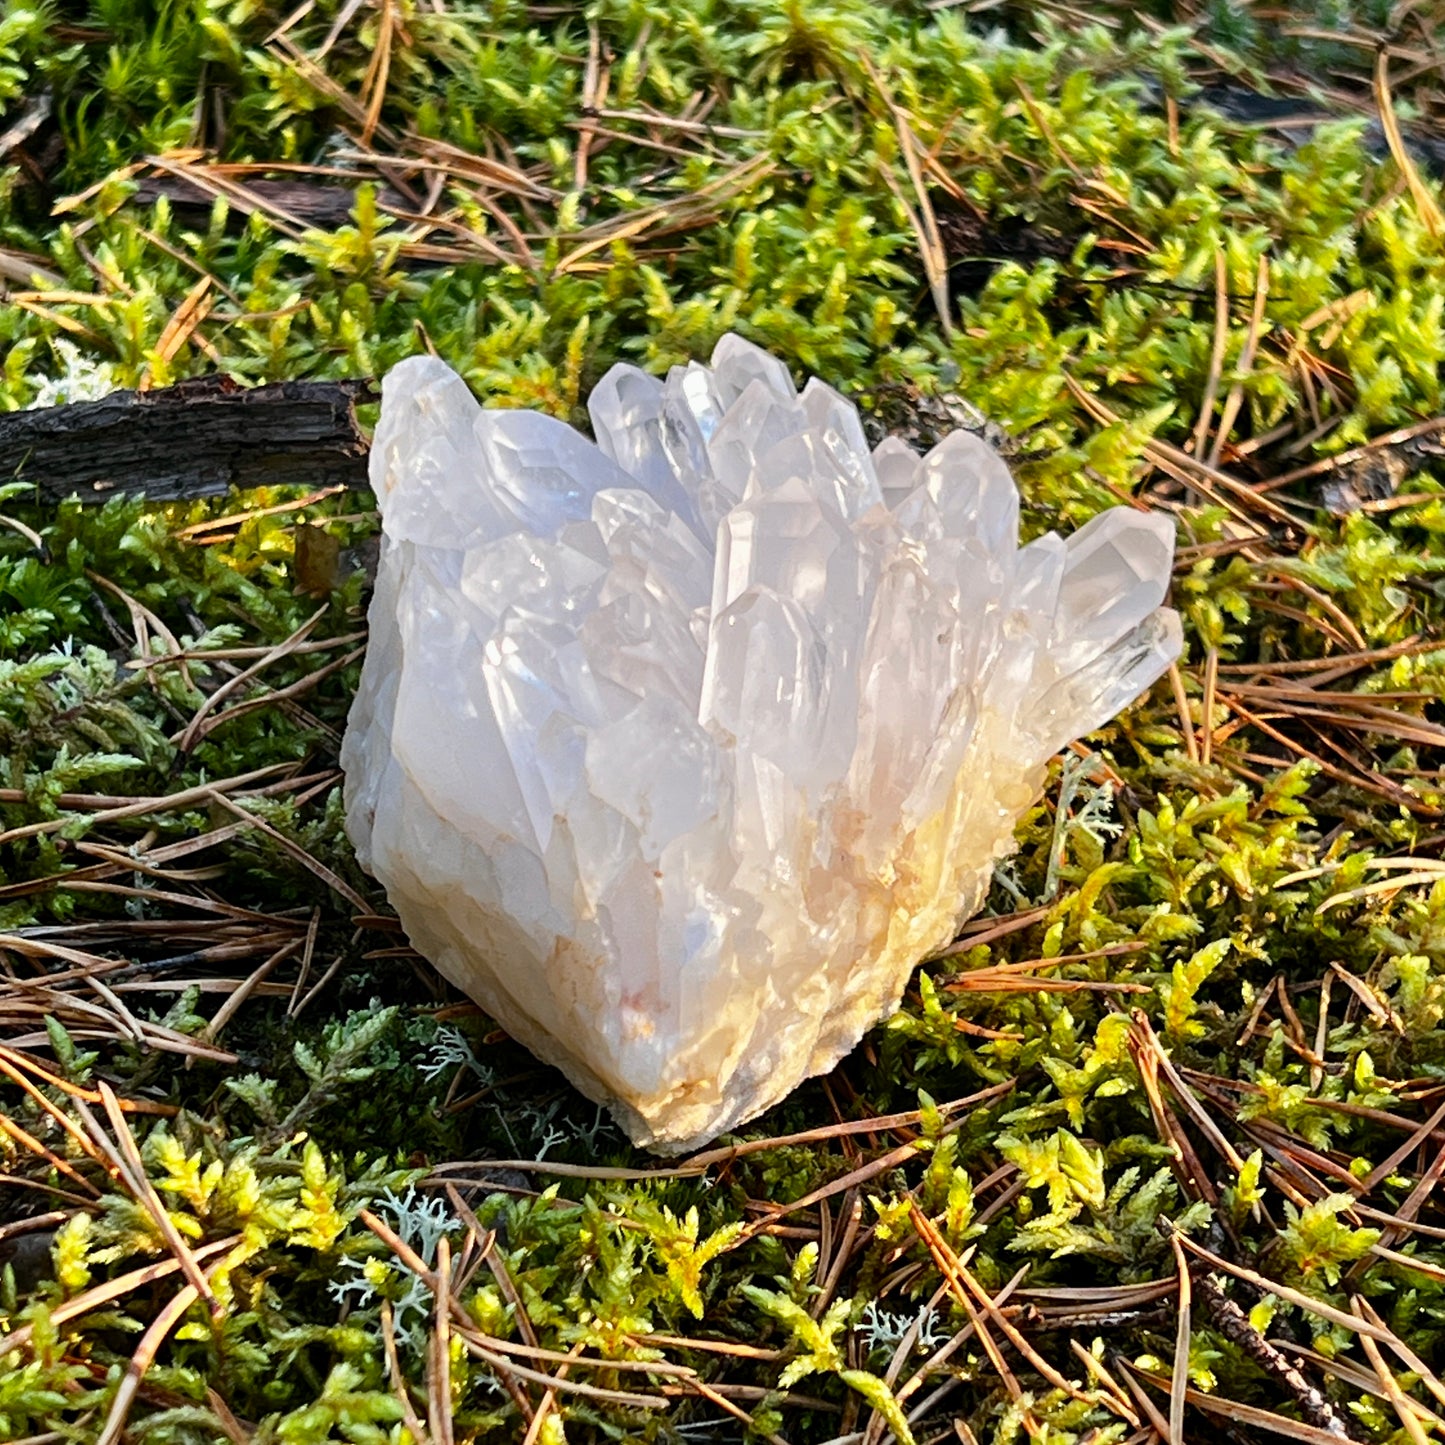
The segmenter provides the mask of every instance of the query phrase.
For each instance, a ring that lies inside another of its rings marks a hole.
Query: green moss
[[[1357,479],[1351,463],[1268,491],[1276,506],[1171,484],[1212,384],[1211,430],[1237,387],[1223,465],[1248,486],[1439,414],[1445,255],[1355,115],[1293,137],[1228,122],[1196,95],[1194,81],[1354,65],[1353,94],[1369,92],[1348,25],[1384,23],[1371,9],[1317,17],[1342,39],[1311,41],[1220,5],[1188,32],[1116,13],[1112,30],[1011,10],[977,16],[911,4],[595,3],[584,11],[316,4],[286,28],[287,45],[324,58],[325,90],[272,35],[287,16],[270,5],[104,3],[7,10],[0,22],[0,106],[52,92],[61,157],[0,172],[0,243],[43,273],[0,309],[0,406],[223,369],[245,380],[371,375],[430,345],[487,400],[583,420],[580,400],[617,357],[663,368],[738,330],[859,397],[877,425],[921,435],[962,396],[1008,433],[1032,531],[1073,526],[1125,495],[1176,508],[1185,545],[1173,592],[1188,634],[1180,678],[1194,736],[1213,697],[1216,744],[1201,760],[1168,684],[1057,766],[993,892],[989,911],[1033,920],[922,970],[901,1009],[827,1080],[809,1083],[742,1137],[804,1136],[685,1175],[655,1174],[595,1110],[407,960],[344,840],[332,767],[354,682],[373,515],[353,496],[267,513],[308,484],[188,506],[34,509],[21,486],[4,503],[22,529],[0,534],[0,824],[54,826],[5,841],[0,909],[23,974],[45,947],[89,949],[175,991],[123,995],[133,1018],[172,1032],[158,1049],[64,997],[48,1019],[51,1112],[6,1078],[4,1112],[74,1174],[4,1137],[17,1218],[96,1191],[58,1230],[44,1266],[6,1265],[4,1327],[31,1331],[0,1369],[0,1435],[98,1439],[139,1337],[179,1287],[177,1274],[65,1319],[64,1301],[170,1253],[143,1198],[77,1142],[107,1131],[96,1085],[180,1112],[130,1115],[143,1169],[183,1239],[221,1267],[160,1344],[131,1415],[130,1439],[165,1442],[286,1442],[407,1440],[385,1341],[424,1421],[433,1297],[359,1211],[437,1268],[447,1239],[476,1331],[515,1346],[585,1353],[533,1438],[548,1441],[849,1437],[875,1413],[900,1438],[935,1439],[955,1415],[984,1443],[1047,1430],[1065,1441],[1124,1439],[1130,1427],[1096,1395],[1067,1333],[1109,1371],[1171,1369],[1169,1298],[1049,1328],[1040,1294],[1012,1317],[1039,1355],[1007,1355],[1014,1392],[975,1333],[900,1411],[894,1395],[978,1305],[949,1262],[956,1254],[982,1289],[1069,1290],[1172,1278],[1177,1262],[1160,1216],[1237,1263],[1346,1311],[1358,1293],[1427,1361],[1445,1333],[1439,1233],[1377,1235],[1412,1197],[1418,1155],[1378,1168],[1435,1107],[1445,1064],[1445,884],[1377,867],[1379,857],[1438,856],[1441,514],[1439,452],[1395,448],[1396,480],[1417,499],[1341,518],[1323,509],[1321,483]],[[335,162],[384,33],[392,36],[377,148],[405,156],[435,139],[525,170],[528,195],[470,193],[456,176],[437,199],[462,227],[422,238],[363,164],[348,223],[323,231],[140,197],[141,157],[196,143],[229,161]],[[241,804],[266,824],[110,893],[87,885],[96,847],[185,841],[238,820],[217,802],[105,822],[66,794],[154,797],[277,765],[300,767],[317,786]],[[449,1367],[457,1440],[519,1440],[543,1390],[453,1343]],[[1189,1370],[1196,1387],[1298,1417],[1300,1404],[1197,1301]],[[1327,720],[1258,696],[1270,665],[1362,651]],[[187,736],[187,724],[225,674],[289,638],[315,614],[310,651],[273,659],[248,697],[305,689]],[[899,115],[928,167],[929,198],[952,263],[947,327],[925,282]],[[1261,1329],[1374,1372],[1351,1331],[1236,1288]],[[297,523],[322,525],[340,546],[338,584],[321,600],[297,590]],[[1369,1439],[1397,1431],[1390,1408],[1343,1375],[1321,1388]],[[208,1046],[223,995],[202,986],[257,969],[284,938],[293,945]],[[216,907],[272,916],[278,934],[231,958]],[[611,89],[578,182],[592,36]],[[161,338],[201,277],[214,309],[173,353]],[[608,1366],[685,1365],[753,1421],[747,1426],[676,1376]],[[491,1251],[481,1257],[443,1181],[456,1180]],[[840,1136],[828,1125],[909,1111],[911,1122]],[[1043,958],[1044,990],[992,969]],[[952,1391],[910,1427],[901,1418],[946,1380]],[[1224,294],[1223,360],[1214,376],[1218,277]],[[1183,1091],[1229,1141],[1217,1149]],[[238,526],[186,531],[242,510]]]

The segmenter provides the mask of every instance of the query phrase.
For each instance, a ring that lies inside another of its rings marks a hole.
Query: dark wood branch
[[[1192,1273],[1193,1289],[1208,1319],[1217,1329],[1287,1390],[1297,1403],[1301,1413],[1309,1423],[1347,1443],[1353,1438],[1347,1424],[1330,1402],[1270,1340],[1254,1327],[1242,1309],[1225,1294],[1218,1278],[1201,1273]]]
[[[205,377],[149,392],[117,392],[100,400],[0,415],[0,479],[25,481],[35,488],[38,500],[55,502],[71,496],[99,502],[118,492],[139,493],[159,502],[224,494],[227,489],[282,484],[366,486],[368,443],[356,424],[354,405],[375,398],[369,380],[313,382],[293,381],[247,389],[223,377]]]
[[[355,187],[311,181],[255,179],[244,178],[244,194],[228,193],[225,198],[235,224],[243,224],[246,216],[259,208],[264,215],[269,207],[312,228],[334,231],[353,222],[357,198]],[[164,197],[176,211],[194,219],[208,216],[218,196],[184,175],[159,175],[139,180],[132,200],[149,206]],[[406,197],[386,186],[379,191],[378,200],[382,206],[404,206]]]

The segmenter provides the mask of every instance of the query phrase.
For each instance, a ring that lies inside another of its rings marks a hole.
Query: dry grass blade
[[[123,1436],[128,1418],[144,1377],[164,1340],[199,1296],[195,1285],[184,1285],[162,1308],[141,1337],[117,1389],[104,1428],[97,1438],[96,1445],[118,1445]]]
[[[1416,1375],[1438,1402],[1445,1406],[1445,1387],[1432,1369],[1411,1350],[1392,1332],[1384,1330],[1385,1337],[1383,1341],[1408,1369]],[[1362,1297],[1355,1296],[1359,1314],[1373,1324],[1384,1329],[1383,1320],[1368,1301]]]
[[[1255,1271],[1223,1259],[1187,1236],[1178,1234],[1184,1247],[1215,1269],[1240,1279],[1266,1294],[1271,1294],[1316,1316],[1359,1334],[1366,1334],[1383,1343],[1392,1343],[1391,1331],[1358,1316],[1347,1313],[1323,1301],[1271,1279]]]
[[[1030,1403],[999,1346],[993,1339],[968,1293],[955,1278],[950,1278],[950,1285],[968,1317],[972,1331],[982,1345],[995,1372],[1003,1384],[1030,1437],[1038,1437],[1041,1428],[1030,1408]],[[946,1267],[946,1261],[936,1254],[935,1258],[942,1268]]]
[[[1265,685],[1240,682],[1230,685],[1234,695],[1268,702],[1278,715],[1323,718],[1334,725],[1372,736],[1385,736],[1394,741],[1407,741],[1434,747],[1445,746],[1445,728],[1400,709],[1382,705],[1394,702],[1421,704],[1431,700],[1429,695],[1417,693],[1381,693],[1365,694],[1291,685],[1281,680]]]
[[[535,1411],[531,1416],[521,1445],[536,1445],[549,1417],[557,1409],[557,1395],[555,1390],[545,1390]],[[560,1365],[557,1372],[557,1377],[564,1380],[567,1376],[567,1365]],[[582,1347],[580,1343],[573,1346],[573,1352],[580,1355]]]
[[[1217,702],[1218,664],[1218,649],[1211,646],[1206,653],[1205,669],[1201,707],[1200,760],[1207,767],[1212,761],[1215,738],[1215,713]]]
[[[1176,1068],[1154,1031],[1147,1015],[1137,1010],[1133,1016],[1133,1032],[1154,1056],[1159,1072],[1167,1081],[1172,1091],[1185,1107],[1190,1116],[1211,1144],[1238,1174],[1245,1162],[1229,1141]]]
[[[229,514],[206,520],[178,530],[173,534],[177,540],[197,541],[201,539],[220,540],[211,538],[212,533],[237,532],[246,524],[266,517],[285,514],[305,509],[329,498],[347,492],[347,488],[340,484],[315,490],[303,497],[290,501]],[[204,658],[233,657],[243,654],[238,650],[216,649],[193,654]],[[267,649],[244,649],[244,655],[265,655]],[[339,639],[328,639],[318,646],[328,647],[339,645]],[[352,634],[353,639],[366,634]]]
[[[845,1269],[851,1261],[863,1215],[863,1205],[861,1197],[855,1194],[850,1198],[845,1196],[842,1204],[847,1220],[841,1237],[823,1276],[822,1285],[810,1311],[815,1319],[821,1319],[835,1295]],[[886,1383],[894,1383],[891,1377]]]
[[[202,1036],[209,1042],[214,1042],[228,1023],[260,985],[280,964],[296,954],[305,946],[306,939],[293,939],[283,945],[247,977],[237,988],[233,989],[205,1029]]]
[[[1373,1257],[1385,1260],[1397,1266],[1403,1270],[1415,1272],[1437,1282],[1445,1282],[1445,1268],[1426,1260],[1391,1249],[1377,1243],[1371,1246],[1370,1252]]]
[[[1389,58],[1388,51],[1382,47],[1377,54],[1374,76],[1374,91],[1381,122],[1392,156],[1408,187],[1420,220],[1432,238],[1438,240],[1445,232],[1445,216],[1410,155],[1396,117],[1388,78]]]
[[[1177,1279],[1163,1278],[1158,1280],[1127,1284],[1096,1286],[1044,1286],[1021,1289],[1017,1292],[1022,1299],[1066,1302],[1070,1308],[1086,1304],[1095,1304],[1102,1308],[1115,1309],[1132,1307],[1169,1297],[1177,1290]]]
[[[1151,945],[1141,940],[1127,943],[1108,945],[1095,949],[993,965],[972,972],[954,976],[940,983],[940,987],[951,988],[956,984],[966,984],[968,980],[982,975],[1007,976],[1032,973],[1038,970],[1124,956],[1146,951]],[[977,946],[972,941],[952,947],[937,957],[946,958]]]
[[[319,608],[287,638],[249,667],[230,678],[206,698],[176,741],[180,753],[189,753],[204,734],[202,723],[211,712],[232,693],[245,685],[264,669],[288,656],[307,639],[329,610],[329,603]]]
[[[303,51],[282,31],[276,31],[270,36],[269,46],[277,58],[294,70],[299,79],[337,107],[350,118],[359,131],[366,125],[366,109],[343,87],[326,74],[325,70]],[[399,139],[395,132],[378,120],[373,128],[375,136],[390,146],[396,146]]]
[[[731,1341],[695,1338],[668,1334],[661,1332],[651,1332],[643,1336],[628,1336],[628,1342],[639,1348],[650,1346],[676,1348],[748,1359],[774,1362],[784,1357],[785,1351],[778,1349],[769,1349]]]
[[[691,1156],[678,1165],[647,1169],[578,1165],[548,1159],[465,1161],[437,1165],[430,1182],[441,1185],[463,1172],[509,1169],[578,1178],[620,1181],[641,1181],[691,1177],[753,1154],[801,1144],[812,1144],[832,1139],[910,1129],[922,1120],[922,1110],[910,1111],[849,1121],[790,1134],[725,1145]],[[995,1101],[1012,1091],[1016,1082],[1010,1079],[937,1107],[938,1114],[945,1119]],[[905,1148],[887,1157],[907,1158],[917,1151],[918,1145],[910,1139]],[[822,1198],[845,1190],[847,1179],[825,1187]],[[790,1212],[818,1202],[811,1196],[788,1207]]]
[[[1275,491],[1314,477],[1331,473],[1369,457],[1373,452],[1390,449],[1432,434],[1445,430],[1445,415],[1390,431],[1358,446],[1271,478],[1257,485],[1256,491]]]
[[[1169,1445],[1184,1445],[1184,1418],[1189,1376],[1189,1356],[1192,1333],[1192,1289],[1188,1263],[1176,1233],[1169,1239],[1175,1256],[1178,1277],[1177,1326],[1170,1392],[1169,1433]]]
[[[1118,1408],[1115,1413],[1138,1429],[1140,1420],[1129,1395],[1100,1360],[1077,1340],[1071,1338],[1069,1344],[1071,1351],[1094,1379],[1106,1389],[1116,1402]],[[1154,1438],[1154,1432],[1146,1428],[1140,1432],[1146,1438]]]
[[[148,156],[145,161],[158,171],[175,177],[216,199],[224,200],[229,206],[245,215],[259,214],[290,240],[299,240],[308,229],[306,221],[272,199],[221,173],[212,167],[197,163],[199,156],[194,152],[171,152],[161,156]]]
[[[1441,650],[1441,643],[1433,639],[1422,639],[1418,634],[1390,646],[1365,650],[1343,655],[1329,653],[1318,658],[1265,662],[1260,661],[1221,664],[1220,671],[1227,674],[1245,674],[1255,676],[1278,676],[1304,674],[1322,674],[1315,679],[1316,685],[1335,681],[1378,663]]]
[[[208,971],[231,961],[293,953],[307,935],[305,919],[273,915],[217,901],[199,891],[183,891],[214,876],[214,869],[171,870],[159,865],[218,846],[241,830],[237,827],[216,829],[148,852],[86,842],[75,845],[76,854],[102,860],[63,875],[8,886],[3,894],[19,898],[46,889],[145,902],[150,917],[91,917],[82,922],[30,926],[0,937],[0,1030],[11,1046],[0,1046],[0,1074],[16,1068],[40,1084],[92,1105],[105,1102],[99,1090],[74,1085],[38,1063],[26,1050],[51,1049],[47,1021],[59,1022],[77,1043],[101,1040],[125,1041],[143,1048],[234,1065],[237,1056],[213,1043],[214,1034],[195,1036],[131,1011],[124,996],[135,991],[180,993],[192,981],[204,992],[233,995],[222,1007],[221,1023],[232,1017],[247,997],[265,993],[264,976],[231,980]],[[147,1100],[123,1100],[117,1106],[128,1113],[172,1114],[174,1107]],[[156,880],[159,887],[108,881],[117,874]],[[202,978],[187,981],[177,971],[189,966],[202,971]],[[31,964],[29,977],[16,960]],[[157,800],[159,811],[174,798]]]
[[[1261,609],[1293,621],[1320,633],[1336,645],[1364,648],[1365,641],[1353,621],[1337,604],[1316,589],[1309,587],[1295,577],[1278,580],[1255,579],[1250,584],[1251,590],[1262,595],[1257,604]],[[1278,594],[1296,592],[1315,604],[1326,616],[1318,616],[1279,600]]]
[[[1261,512],[1272,521],[1294,528],[1297,520],[1286,509],[1261,497],[1258,491],[1210,464],[1168,443],[1151,438],[1142,449],[1146,458],[1169,475],[1178,477],[1184,485],[1192,487],[1226,510],[1239,522],[1251,526],[1251,512]],[[1066,372],[1064,378],[1070,392],[1083,408],[1105,426],[1118,425],[1123,419],[1096,396],[1081,385]]]
[[[45,1231],[72,1218],[72,1212],[67,1210],[54,1210],[43,1214],[33,1215],[0,1226],[0,1242],[25,1233]]]
[[[1334,975],[1327,971],[1321,980],[1319,1012],[1313,1048],[1315,1059],[1322,1061],[1311,1066],[1310,1087],[1312,1093],[1319,1093],[1327,1076],[1323,1061],[1328,1051],[1332,989]]]
[[[362,646],[304,674],[295,681],[285,686],[243,701],[218,714],[209,717],[199,731],[199,737],[203,738],[216,729],[229,723],[249,712],[291,701],[315,689],[320,683],[333,674],[346,668],[364,655],[366,647]]]
[[[1441,1178],[1445,1176],[1445,1147],[1441,1147],[1437,1152],[1428,1169],[1423,1173],[1408,1197],[1399,1207],[1390,1226],[1382,1233],[1380,1245],[1388,1247],[1397,1242],[1414,1228],[1418,1228],[1417,1216],[1422,1205],[1431,1198]]]
[[[79,1186],[90,1198],[98,1198],[101,1192],[67,1161],[59,1157],[44,1144],[4,1114],[0,1112],[0,1132],[39,1158],[44,1160],[54,1169]]]
[[[27,287],[42,287],[48,290],[58,290],[64,287],[64,279],[48,269],[42,259],[27,253],[0,247],[0,281],[11,281]]]
[[[433,1445],[433,1441],[416,1413],[400,1367],[395,1338],[392,1307],[390,1301],[383,1298],[380,1304],[380,1321],[389,1382],[403,1412],[403,1422],[412,1437],[413,1445]]]
[[[1411,1407],[1413,1403],[1401,1387],[1393,1372],[1389,1369],[1377,1344],[1367,1336],[1361,1336],[1361,1345],[1380,1384],[1384,1394],[1394,1409],[1405,1432],[1415,1445],[1428,1445],[1429,1438],[1417,1414]],[[1358,1296],[1352,1303],[1359,1313]]]
[[[972,920],[963,927],[957,940],[942,956],[946,956],[988,943],[1031,927],[1051,913],[1051,905],[1045,904],[1013,913],[1002,917],[986,916]]]
[[[1126,1372],[1124,1379],[1135,1404],[1151,1426],[1156,1440],[1167,1441],[1169,1437],[1169,1425],[1167,1420],[1160,1412],[1137,1377],[1137,1367],[1127,1360],[1120,1359],[1116,1362],[1123,1367]]]
[[[1238,369],[1240,378],[1232,385],[1223,409],[1208,460],[1211,467],[1217,467],[1244,400],[1244,377],[1252,370],[1261,334],[1269,285],[1269,268],[1267,254],[1259,257],[1254,304],[1250,322]]]
[[[1223,248],[1216,247],[1214,255],[1215,299],[1215,321],[1209,373],[1197,423],[1193,435],[1193,456],[1203,458],[1211,427],[1228,339],[1229,321],[1228,272]]]
[[[437,1262],[434,1280],[434,1314],[427,1369],[428,1417],[431,1436],[437,1445],[453,1445],[450,1355],[450,1316],[457,1303],[452,1294],[452,1273],[449,1241],[443,1236],[437,1243]]]
[[[57,1106],[48,1098],[6,1057],[11,1051],[7,1049],[0,1052],[0,1071],[11,1078],[46,1113],[97,1163],[104,1164],[100,1151],[79,1127]]]
[[[993,1324],[1040,1375],[1056,1388],[1081,1403],[1096,1404],[1114,1411],[1116,1403],[1112,1396],[1083,1392],[1041,1356],[1002,1311],[997,1301],[988,1293],[967,1268],[964,1258],[960,1258],[916,1204],[910,1203],[910,1218],[915,1230],[935,1260],[956,1298],[964,1307],[981,1340],[985,1339],[984,1327],[969,1298],[970,1294]],[[1015,1288],[1029,1270],[1026,1265],[1008,1286]]]
[[[112,1145],[86,1106],[78,1100],[76,1106],[88,1126],[95,1141],[118,1168],[120,1180],[127,1185],[136,1201],[151,1218],[179,1264],[184,1275],[210,1309],[214,1318],[219,1319],[222,1312],[220,1303],[214,1294],[194,1252],[181,1235],[149,1178],[136,1141],[109,1085],[101,1081],[99,1089],[106,1114],[116,1137],[116,1147]]]
[[[173,314],[156,343],[155,355],[162,362],[169,363],[192,336],[213,307],[215,301],[207,297],[214,281],[206,274],[194,285]],[[138,389],[147,390],[150,383],[150,371],[148,367]]]
[[[1190,761],[1196,763],[1200,761],[1200,754],[1197,736],[1190,714],[1189,702],[1185,688],[1183,673],[1176,662],[1170,665],[1169,675],[1171,688],[1179,720],[1179,730],[1185,746],[1186,755]]]
[[[1150,986],[1131,982],[1113,982],[1094,980],[1068,980],[1028,978],[999,969],[983,969],[951,980],[945,987],[951,993],[1031,993],[1051,992],[1150,993]]]
[[[1239,697],[1231,695],[1225,698],[1232,711],[1243,720],[1287,749],[1295,756],[1312,762],[1326,775],[1350,787],[1383,799],[1424,817],[1441,817],[1441,809],[1427,802],[1411,791],[1377,775],[1362,771],[1359,767],[1343,768],[1331,762],[1272,725],[1268,716],[1247,707]],[[1284,717],[1297,719],[1302,713],[1294,708]],[[1269,716],[1281,717],[1280,712]]]
[[[1438,1126],[1445,1122],[1445,1101],[1431,1115],[1361,1181],[1355,1186],[1361,1195],[1369,1194],[1398,1169],[1399,1165],[1414,1152],[1428,1142]]]
[[[1422,871],[1437,878],[1445,877],[1445,860],[1419,856],[1386,856],[1367,859],[1364,864],[1366,871]],[[1275,886],[1284,887],[1300,882],[1327,876],[1340,871],[1345,866],[1343,862],[1331,862],[1295,871],[1282,877]],[[1338,964],[1331,964],[1332,968],[1344,982],[1352,976],[1339,968]]]
[[[91,814],[87,821],[92,825],[119,821],[163,811],[173,811],[202,804],[217,796],[244,789],[263,778],[294,771],[294,763],[274,764],[230,778],[157,797],[144,797],[128,803],[105,807]],[[12,843],[23,838],[57,832],[73,824],[75,818],[59,818],[12,829],[0,835],[0,845]]]
[[[678,117],[674,117],[658,111],[646,110],[619,110],[602,107],[597,111],[600,119],[631,123],[701,135],[738,139],[764,139],[768,132]]]
[[[554,273],[560,275],[576,269],[584,259],[609,248],[615,240],[632,240],[647,235],[662,237],[705,224],[719,215],[721,207],[733,197],[759,184],[778,168],[778,162],[766,153],[747,159],[696,190],[678,198],[585,229],[568,238],[578,243],[557,262]]]
[[[783,1206],[773,1206],[762,1220],[748,1227],[742,1238],[746,1238],[767,1232],[770,1227],[788,1215],[807,1209],[835,1195],[844,1193],[891,1171],[919,1153],[920,1144],[910,1142],[895,1149],[874,1160],[851,1171],[832,1183],[821,1186],[793,1203]]]
[[[577,126],[578,137],[574,160],[574,189],[581,194],[587,189],[590,152],[598,131],[598,112],[605,95],[607,84],[602,70],[601,55],[602,49],[600,32],[594,20],[588,23],[588,55],[582,94],[581,119]]]
[[[72,1040],[78,1044],[104,1040],[133,1042],[148,1051],[173,1053],[231,1066],[240,1062],[239,1055],[197,1041],[179,1031],[148,1023],[142,1024],[138,1038],[135,1030],[126,1028],[114,1012],[95,1006],[87,1007],[72,997],[64,996],[47,997],[36,989],[34,1002],[28,1012],[28,1019],[37,1026],[30,1032],[15,1037],[16,1047],[43,1047],[49,1043],[49,1035],[43,1025],[45,1017],[53,1017],[65,1027]],[[10,1019],[24,1022],[27,1015],[13,1009],[7,1011]]]
[[[690,1383],[690,1387],[699,1396],[706,1399],[732,1417],[745,1424],[752,1430],[758,1429],[752,1417],[725,1396],[701,1380],[695,1380]],[[787,1439],[777,1434],[771,1432],[761,1436],[772,1445],[788,1445]]]
[[[1386,894],[1392,897],[1404,888],[1423,885],[1435,886],[1440,880],[1440,874],[1436,869],[1421,869],[1343,891],[1324,900],[1315,910],[1317,915],[1360,900]]]
[[[445,1185],[449,1202],[456,1216],[461,1219],[481,1242],[481,1253],[504,1299],[512,1310],[516,1326],[525,1344],[534,1348],[539,1347],[539,1341],[533,1325],[510,1273],[493,1231],[484,1230],[473,1211],[451,1183]]]
[[[696,1373],[687,1368],[657,1361],[604,1360],[523,1345],[489,1336],[478,1329],[465,1308],[450,1290],[443,1291],[441,1270],[431,1268],[386,1224],[363,1207],[356,1217],[390,1248],[403,1265],[431,1291],[441,1307],[448,1304],[449,1329],[475,1357],[482,1360],[504,1380],[510,1375],[554,1390],[651,1409],[664,1407],[665,1399],[631,1392],[607,1390],[533,1370],[519,1363],[517,1357],[572,1366],[581,1365],[609,1371],[669,1376],[692,1380]]]
[[[1227,1399],[1191,1388],[1186,1390],[1186,1403],[1236,1425],[1250,1427],[1299,1441],[1303,1445],[1341,1445],[1340,1437],[1324,1429],[1285,1417],[1268,1410]],[[1168,1390],[1170,1381],[1124,1362],[1130,1373],[1162,1390]]]
[[[558,1393],[571,1393],[587,1398],[647,1410],[665,1409],[669,1403],[664,1395],[645,1395],[636,1392],[606,1389],[531,1369],[479,1344],[473,1334],[458,1329],[457,1333],[470,1353],[485,1363],[502,1379],[513,1376]],[[690,1371],[671,1371],[650,1363],[648,1373],[678,1373],[686,1375],[689,1388],[695,1381]],[[591,1362],[599,1368],[617,1369],[631,1362]],[[561,1363],[570,1363],[566,1356]]]
[[[366,100],[361,139],[363,144],[369,145],[378,125],[385,98],[390,67],[393,39],[397,26],[397,16],[392,0],[376,0],[376,7],[379,13],[379,25],[370,63],[362,83],[362,92]]]
[[[1218,1203],[1218,1194],[1210,1174],[1204,1168],[1187,1134],[1165,1101],[1159,1086],[1160,1056],[1149,1046],[1148,1039],[1136,1024],[1128,1038],[1129,1052],[1134,1061],[1159,1138],[1170,1149],[1171,1166],[1183,1192],[1192,1199],[1202,1199],[1212,1206]]]
[[[256,814],[248,813],[221,793],[214,793],[213,800],[250,826],[264,833],[305,868],[319,878],[350,904],[357,913],[367,914],[371,912],[371,906],[348,884],[304,849]]]
[[[1279,1349],[1311,1365],[1323,1375],[1335,1377],[1381,1399],[1389,1399],[1374,1371],[1365,1369],[1340,1358],[1330,1359],[1305,1346],[1286,1341],[1278,1341]],[[1445,1418],[1421,1403],[1405,1395],[1407,1407],[1423,1421],[1431,1424],[1445,1436]]]
[[[479,155],[438,138],[408,135],[406,166],[422,173],[430,171],[440,174],[453,183],[532,200],[551,203],[559,202],[563,193],[547,185],[535,175],[490,156]],[[337,160],[382,165],[387,158],[370,151],[338,151]]]
[[[253,1435],[254,1427],[238,1419],[225,1400],[215,1389],[208,1385],[206,1389],[206,1403],[218,1421],[222,1431],[231,1445],[253,1445]],[[420,1439],[416,1445],[426,1445]]]
[[[909,115],[893,98],[882,76],[865,53],[862,58],[877,91],[892,119],[917,203],[917,212],[904,199],[889,174],[887,178],[899,199],[917,236],[920,256],[943,334],[947,339],[954,333],[948,278],[948,257],[920,163],[921,147],[914,133]]]
[[[180,1261],[172,1258],[143,1267],[86,1290],[71,1299],[50,1307],[49,1324],[58,1326],[76,1319],[180,1271]],[[0,1353],[8,1354],[29,1348],[35,1331],[34,1324],[27,1324],[0,1339]],[[244,1237],[238,1234],[195,1248],[193,1258],[197,1261],[205,1260],[241,1244]]]

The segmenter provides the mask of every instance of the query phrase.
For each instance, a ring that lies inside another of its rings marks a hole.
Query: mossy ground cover
[[[371,499],[295,486],[187,505],[39,506],[15,483],[0,530],[0,1032],[0,1433],[6,1440],[205,1442],[950,1441],[1407,1440],[1444,1434],[1445,1217],[1435,1193],[1445,1159],[1444,639],[1445,225],[1430,165],[1437,139],[1432,7],[1115,12],[871,3],[477,4],[106,0],[5,9],[0,21],[1,404],[10,409],[221,370],[244,380],[373,376],[422,347],[446,357],[485,400],[580,419],[579,399],[617,358],[661,369],[737,330],[858,397],[876,427],[924,439],[978,409],[1007,438],[1033,531],[1070,527],[1119,502],[1173,513],[1187,654],[1147,700],[1058,762],[982,915],[840,1069],[694,1161],[664,1170],[415,961],[341,834],[336,752],[363,645]]]

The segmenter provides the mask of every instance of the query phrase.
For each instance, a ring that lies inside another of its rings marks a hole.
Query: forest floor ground
[[[39,502],[19,471],[0,508],[0,1438],[163,1445],[738,1440],[1176,1445],[1206,1429],[1236,1442],[1423,1441],[1445,1435],[1445,980],[1445,221],[1441,6],[1153,7],[784,0],[600,0],[585,6],[439,0],[64,0],[0,15],[0,409],[47,405],[220,372],[245,382],[378,377],[404,355],[434,349],[490,404],[540,407],[567,420],[613,361],[665,369],[736,330],[857,398],[874,429],[925,442],[977,409],[1010,452],[1030,536],[1126,502],[1174,515],[1185,656],[1147,698],[1056,762],[982,913],[847,1061],[705,1155],[663,1169],[417,961],[342,833],[336,749],[360,668],[378,521],[366,492],[295,483],[192,502]]]

